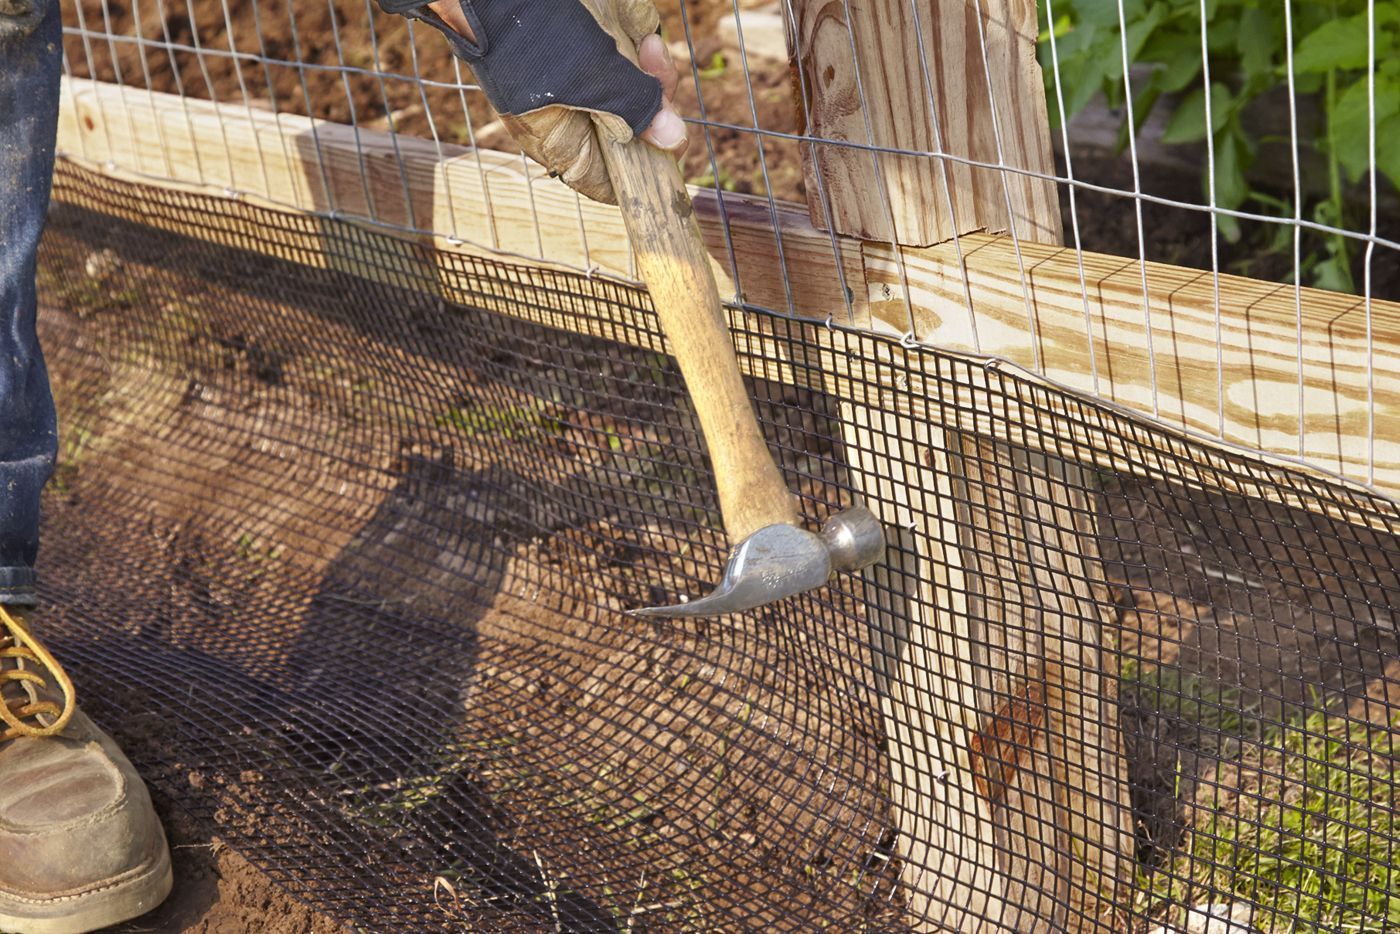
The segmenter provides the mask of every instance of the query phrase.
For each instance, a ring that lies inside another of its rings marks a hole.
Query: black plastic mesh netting
[[[1400,511],[1386,500],[1220,450],[965,359],[901,347],[898,341],[752,311],[733,314],[740,354],[782,363],[750,386],[772,446],[811,520],[864,495],[898,521],[888,562],[878,571],[739,618],[654,625],[620,611],[705,590],[725,558],[708,463],[673,360],[635,345],[662,346],[645,294],[610,282],[434,252],[362,226],[122,182],[62,164],[41,264],[42,326],[63,418],[63,463],[49,491],[42,560],[46,634],[80,680],[88,709],[117,734],[160,797],[204,824],[302,900],[363,930],[596,931],[1203,930],[1207,914],[1236,931],[1377,931],[1400,928],[1400,879],[1394,877],[1400,671],[1396,650]],[[946,816],[993,829],[977,849],[956,840]],[[835,360],[856,361],[840,399],[822,390]],[[1060,432],[1067,417],[1096,431]]]

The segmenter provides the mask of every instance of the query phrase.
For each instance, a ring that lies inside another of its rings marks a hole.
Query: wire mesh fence
[[[1166,16],[1120,3],[1104,27],[1087,4],[1045,4],[1041,47],[1063,131],[1057,163],[1033,162],[994,103],[980,142],[947,139],[937,51],[953,41],[913,4],[888,7],[918,40],[903,50],[920,90],[892,126],[925,124],[925,144],[846,132],[821,101],[828,49],[803,3],[778,11],[783,52],[765,56],[749,8],[690,3],[663,10],[697,113],[686,174],[716,191],[698,202],[728,294],[730,325],[768,441],[809,520],[858,499],[886,518],[892,549],[879,568],[778,606],[718,621],[652,625],[619,612],[703,590],[727,550],[700,432],[615,220],[519,158],[479,91],[437,38],[361,4],[79,0],[65,5],[69,138],[41,268],[45,336],[65,422],[64,463],[50,493],[42,573],[61,648],[156,789],[326,914],[367,930],[1382,931],[1400,926],[1395,864],[1397,511],[1390,488],[1388,305],[1383,177],[1371,172],[1365,230],[1304,217],[1302,190],[1274,217],[1219,198],[1220,140],[1202,131],[1208,185],[1199,196],[1156,192],[1134,117],[1135,16]],[[1118,51],[1131,175],[1084,176],[1063,63]],[[1302,283],[1309,249],[1347,239],[1360,295],[1346,300],[1281,284],[1250,292],[1222,272],[1251,223],[1291,238],[1267,275]],[[997,55],[1025,23],[969,6],[969,83],[993,99],[1026,76]],[[1386,5],[1364,5],[1366,52],[1335,71],[1371,76],[1370,127],[1385,120]],[[854,76],[871,75],[862,5],[832,6]],[[855,157],[875,167],[863,214],[827,186]],[[1073,251],[1035,243],[1052,181]],[[1000,241],[961,227],[963,212],[992,205],[1007,221]],[[1190,256],[1170,252],[1167,217],[1199,221]],[[1099,199],[1131,208],[1096,245]],[[910,244],[910,225],[947,226],[943,246]],[[1211,275],[1177,277],[1160,260],[1202,264]],[[1228,413],[1254,412],[1248,451]],[[1094,248],[1136,259],[1104,274]],[[857,76],[854,114],[878,112]],[[1101,293],[1127,289],[1120,320]],[[1288,114],[1313,93],[1289,83]],[[932,178],[921,202],[899,185]]]

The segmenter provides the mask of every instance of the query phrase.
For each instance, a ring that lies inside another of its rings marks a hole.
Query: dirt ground
[[[109,934],[244,934],[264,932],[271,934],[349,934],[347,929],[330,921],[270,882],[266,875],[200,825],[158,800],[158,806],[171,843],[175,882],[171,896],[159,908],[135,920],[106,929]]]
[[[83,631],[85,606],[128,622],[93,655],[69,642],[99,715],[147,769],[170,825],[182,883],[173,902],[126,931],[336,931],[239,856],[240,848],[285,838],[291,856],[259,856],[303,873],[354,871],[313,847],[320,834],[366,847],[373,863],[405,867],[383,883],[423,898],[424,871],[466,893],[469,882],[540,900],[542,879],[589,878],[588,853],[615,851],[619,831],[641,849],[607,858],[644,892],[685,912],[686,876],[655,882],[657,865],[705,879],[707,911],[751,912],[756,888],[791,919],[892,910],[891,832],[868,684],[859,613],[851,606],[800,606],[717,639],[708,627],[636,630],[612,610],[695,590],[723,547],[683,523],[705,505],[688,500],[702,468],[683,426],[666,427],[661,407],[678,404],[673,377],[638,383],[658,362],[600,348],[548,346],[481,315],[465,325],[448,310],[401,292],[382,293],[412,330],[386,358],[376,319],[338,297],[365,286],[324,271],[281,267],[61,209],[44,275],[45,330],[68,438],[49,513],[46,559],[61,625]],[[1117,611],[1111,634],[1124,658],[1184,677],[1208,704],[1273,719],[1316,698],[1368,718],[1367,705],[1389,714],[1400,593],[1394,540],[1253,502],[1103,476],[1098,540]],[[1182,833],[1195,780],[1240,740],[1170,707],[1183,681],[1124,687],[1124,724],[1144,858]],[[834,417],[819,397],[760,386],[766,417],[790,426],[786,465],[810,478],[803,495],[827,503]],[[376,699],[344,694],[370,658],[380,679],[431,703],[449,723],[463,704],[478,715],[465,735],[384,731]],[[164,697],[211,691],[170,725],[101,661],[130,654]],[[483,433],[526,447],[533,475],[458,444]],[[475,361],[425,398],[417,373],[440,372],[446,359]],[[671,749],[685,775],[658,774],[636,743]],[[682,845],[697,832],[722,843],[700,862]],[[433,748],[474,750],[464,761],[422,761]],[[598,902],[579,884],[574,910],[598,918]],[[835,883],[853,870],[872,873],[860,889]],[[188,759],[185,747],[227,763],[214,769]],[[125,562],[103,569],[115,533]],[[510,815],[560,812],[543,826]],[[287,787],[307,788],[304,805],[284,800]],[[628,491],[599,519],[596,503]]]
[[[512,890],[513,901],[544,905],[560,878],[577,879],[572,909],[594,919],[630,885],[652,929],[805,929],[817,919],[888,916],[895,878],[874,736],[878,709],[854,675],[865,644],[851,597],[746,622],[720,639],[709,623],[657,628],[614,611],[699,590],[724,550],[722,540],[693,524],[709,507],[695,496],[702,468],[692,428],[662,414],[680,401],[676,374],[651,355],[512,335],[507,319],[461,314],[412,293],[391,293],[397,320],[415,322],[410,337],[386,355],[379,322],[339,298],[365,284],[301,267],[270,275],[265,261],[219,253],[61,210],[52,219],[45,337],[72,448],[49,505],[46,553],[58,630],[84,632],[89,606],[128,623],[87,657],[80,637],[67,653],[93,686],[95,716],[110,725],[155,786],[199,814],[173,828],[176,844],[196,853],[219,839],[278,863],[312,860],[294,870],[313,889],[355,872],[355,848],[383,879],[354,897],[403,901],[405,931],[443,894],[422,889],[424,879],[447,879],[471,918],[471,886]],[[318,930],[265,880],[225,858],[195,865],[192,892],[156,930],[217,930],[195,912],[211,896],[228,902],[229,919],[273,912],[258,931]],[[769,385],[761,408],[796,440],[788,466],[810,471],[833,457],[829,406],[794,389]],[[369,664],[373,680],[430,707],[406,725],[386,720],[378,698],[355,695]],[[180,699],[181,716],[166,721],[150,709],[151,690]],[[821,504],[837,494],[828,480],[807,479],[798,492]],[[659,744],[680,774],[659,773],[644,753]],[[103,675],[105,660],[129,651],[135,671]],[[315,848],[326,834],[338,840],[327,857]],[[222,890],[206,883],[214,871],[229,871]],[[135,575],[105,559],[119,550]],[[600,881],[593,854],[608,854]],[[464,452],[470,437],[495,439]],[[237,765],[199,766],[199,756]]]

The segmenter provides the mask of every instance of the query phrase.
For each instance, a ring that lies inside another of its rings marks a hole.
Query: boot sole
[[[22,907],[0,904],[0,932],[7,934],[82,934],[135,918],[152,910],[165,900],[173,887],[173,875],[168,847],[162,846],[159,856],[147,869],[110,886],[91,892]],[[22,909],[24,914],[11,913]]]

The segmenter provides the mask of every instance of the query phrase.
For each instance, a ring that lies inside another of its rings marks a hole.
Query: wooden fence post
[[[1085,472],[1078,466],[874,406],[868,401],[846,403],[846,442],[853,475],[892,532],[891,558],[868,576],[872,637],[892,771],[891,788],[911,913],[927,919],[927,929],[973,931],[1116,930],[1131,862],[1131,822],[1103,624],[1104,601],[1090,590],[1099,572]],[[1033,0],[792,0],[789,37],[808,133],[857,146],[809,144],[803,156],[810,212],[815,223],[864,240],[868,263],[897,263],[900,247],[928,245],[976,230],[1005,231],[1025,240],[1059,244],[1062,234],[1055,184],[1041,177],[968,164],[972,161],[1054,175],[1043,86],[1035,58],[1036,14]],[[910,152],[943,152],[954,158],[943,160]]]

